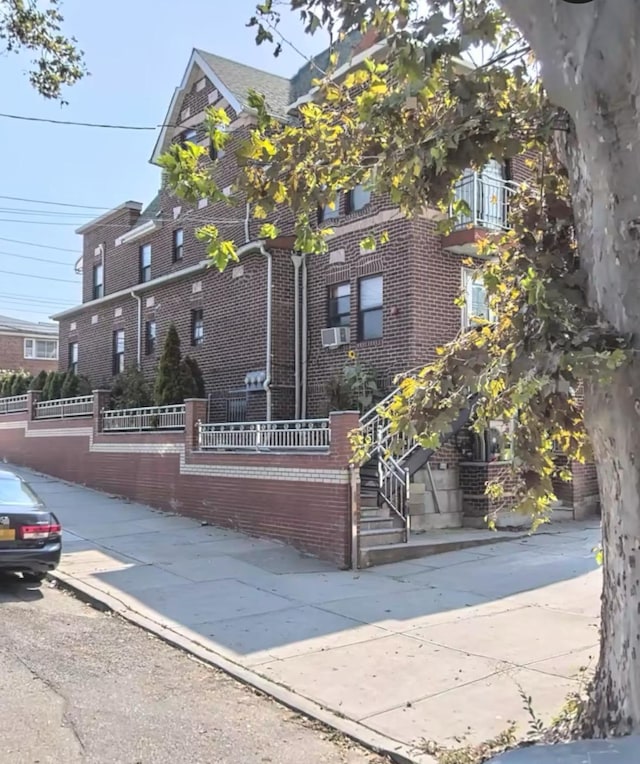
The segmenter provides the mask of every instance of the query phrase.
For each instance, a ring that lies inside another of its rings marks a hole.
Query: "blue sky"
[[[91,75],[65,92],[68,106],[46,101],[31,89],[26,74],[27,60],[16,56],[1,56],[0,69],[3,86],[0,112],[33,117],[116,124],[155,126],[163,120],[175,87],[179,84],[193,46],[283,75],[292,75],[304,62],[304,58],[285,44],[281,57],[274,59],[270,45],[255,46],[253,30],[245,27],[257,0],[185,0],[161,3],[156,0],[112,0],[108,3],[64,0],[65,31],[77,37]],[[159,170],[148,163],[158,132],[135,132],[43,124],[0,118],[0,144],[4,147],[0,180],[0,195],[109,209],[130,198],[145,203],[151,199],[159,185]],[[0,314],[37,321],[81,301],[80,280],[72,268],[81,251],[81,238],[73,232],[80,224],[104,211],[46,205],[0,198]],[[284,21],[281,31],[307,56],[323,48],[322,39],[306,37],[296,17]],[[5,239],[42,245],[37,247]]]

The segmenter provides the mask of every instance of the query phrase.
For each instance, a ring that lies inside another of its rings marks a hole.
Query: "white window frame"
[[[471,314],[471,310],[473,293],[472,294],[473,287],[481,285],[485,290],[486,297],[486,289],[482,280],[482,276],[477,270],[463,267],[461,273],[462,289],[466,303],[462,306],[461,315],[461,325],[464,332],[475,325],[472,319],[476,316]],[[485,298],[486,310],[485,316],[477,316],[491,322],[495,319],[495,315],[488,305],[488,301]]]
[[[47,361],[58,360],[59,350],[59,343],[57,339],[31,337],[31,338],[24,338],[24,358],[28,360],[42,360]],[[55,347],[54,355],[38,355],[38,342],[49,343],[54,343]]]

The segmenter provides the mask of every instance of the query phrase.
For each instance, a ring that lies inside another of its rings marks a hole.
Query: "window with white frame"
[[[478,321],[493,321],[493,314],[489,306],[487,293],[482,274],[470,269],[464,268],[462,271],[462,283],[465,300],[465,304],[462,309],[462,328],[466,329],[476,325]]]
[[[24,339],[24,358],[35,360],[58,360],[58,340],[41,339],[31,338]]]

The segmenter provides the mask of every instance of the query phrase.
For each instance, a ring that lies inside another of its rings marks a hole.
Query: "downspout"
[[[246,204],[246,212],[244,222],[244,229],[245,243],[249,243],[250,237],[250,219],[251,205],[248,201]]]
[[[300,270],[303,257],[295,254],[291,256],[294,267],[294,347],[295,391],[295,413],[294,418],[297,420],[301,418],[301,381],[300,358]]]
[[[306,257],[304,254],[302,258],[302,359],[301,399],[301,407],[300,418],[305,419],[307,415],[307,398],[308,348],[308,286],[307,284],[308,278]]]
[[[273,261],[272,254],[266,250],[262,242],[259,246],[259,251],[267,257],[267,316],[266,349],[266,376],[263,384],[266,394],[266,421],[271,421],[272,417],[272,394],[271,390],[272,372],[272,307],[273,297],[272,293],[273,271]]]
[[[138,370],[141,370],[142,342],[142,331],[141,327],[142,319],[142,299],[140,295],[133,290],[130,295],[135,299],[136,299],[138,304],[137,309],[137,366]]]

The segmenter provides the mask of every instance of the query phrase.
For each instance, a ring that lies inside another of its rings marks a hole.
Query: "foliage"
[[[154,389],[154,399],[156,405],[163,406],[182,403],[184,398],[183,391],[183,382],[181,362],[180,341],[176,326],[172,323],[168,329],[158,367]]]
[[[152,405],[152,399],[148,384],[141,370],[134,365],[128,367],[114,378],[111,388],[111,407],[115,409],[124,409],[144,407]]]
[[[194,398],[199,398],[201,399],[206,397],[204,378],[199,365],[195,359],[188,355],[181,360],[182,386],[183,399]]]
[[[374,371],[360,361],[355,351],[348,351],[348,361],[344,366],[340,375],[330,380],[327,387],[331,410],[357,410],[363,413],[372,407],[379,398],[379,389]]]
[[[32,376],[27,372],[23,370],[16,371],[14,370],[0,370],[0,397],[8,397],[22,395],[28,391]]]
[[[47,379],[47,373],[45,370],[41,370],[33,379],[30,385],[30,389],[34,391],[42,391],[45,383]]]
[[[56,374],[56,371],[51,371],[46,374],[46,377],[42,389],[40,400],[45,401],[50,400],[50,393],[53,380]]]
[[[45,8],[40,8],[37,3],[30,0],[0,0],[0,40],[7,52],[29,52],[34,56],[29,77],[32,86],[45,98],[59,99],[64,85],[72,85],[85,76],[86,70],[83,61],[83,53],[77,49],[75,38],[64,36],[61,32],[62,17],[59,0],[45,0]]]
[[[477,745],[471,745],[455,749],[446,749],[427,744],[426,748],[428,753],[437,755],[437,764],[485,764],[501,754],[516,747],[518,743],[515,724],[511,724],[508,728],[493,738]]]
[[[63,381],[61,386],[60,395],[61,398],[70,398],[78,396],[79,381],[78,376],[73,371],[69,370],[64,374]]]
[[[11,396],[18,396],[26,394],[29,388],[30,383],[32,379],[32,375],[25,372],[20,372],[16,374],[11,386],[11,390],[10,392]]]

